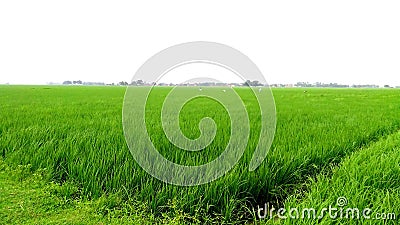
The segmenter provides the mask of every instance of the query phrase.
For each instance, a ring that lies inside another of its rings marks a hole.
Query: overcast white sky
[[[14,1],[0,1],[0,83],[24,84],[44,84],[48,82],[61,82],[65,80],[116,82],[123,80],[130,81],[135,72],[144,61],[161,50],[176,44],[192,41],[211,41],[226,44],[239,50],[251,58],[259,67],[269,83],[294,83],[298,81],[320,82],[335,82],[349,84],[365,84],[370,83],[400,85],[400,1],[272,1],[135,1]]]

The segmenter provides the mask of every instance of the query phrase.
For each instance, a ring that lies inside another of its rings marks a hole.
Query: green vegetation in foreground
[[[398,224],[400,221],[400,131],[384,138],[368,147],[358,151],[345,158],[339,166],[332,168],[331,172],[327,174],[319,174],[309,185],[307,194],[301,193],[298,196],[294,195],[285,201],[285,208],[288,210],[293,207],[298,208],[300,212],[297,216],[302,217],[301,210],[305,208],[315,208],[317,218],[320,214],[322,208],[329,208],[329,205],[338,209],[337,200],[340,197],[344,197],[348,200],[348,204],[342,207],[343,209],[354,208],[359,209],[359,219],[347,219],[346,216],[349,218],[357,218],[357,212],[348,211],[343,214],[343,218],[339,218],[335,220],[331,219],[326,211],[323,219],[296,219],[278,220],[279,223],[284,221],[284,224],[315,224],[317,221],[321,224],[332,224],[334,220],[337,224]],[[362,216],[362,211],[367,208],[371,209],[367,219]],[[308,214],[306,211],[306,218]]]
[[[166,184],[151,177],[135,163],[126,145],[122,130],[121,117],[122,106],[125,89],[121,87],[41,86],[0,86],[1,119],[0,130],[0,151],[8,164],[12,167],[31,164],[32,171],[46,167],[52,181],[62,184],[73,183],[79,187],[81,197],[95,200],[108,195],[117,195],[124,200],[133,199],[146,205],[150,214],[158,218],[174,210],[208,222],[210,216],[218,221],[235,222],[252,218],[253,208],[266,202],[282,202],[297,190],[307,190],[307,181],[361,148],[397,130],[400,126],[400,89],[308,89],[308,93],[303,93],[303,89],[273,89],[277,110],[277,128],[273,145],[264,163],[254,172],[249,172],[247,164],[257,143],[257,133],[252,133],[243,160],[225,176],[209,184],[193,187],[179,187]],[[190,103],[182,111],[180,118],[184,122],[183,131],[196,138],[199,118],[193,115],[209,116],[216,119],[215,123],[221,127],[227,122],[222,108],[206,99],[197,99],[195,103],[203,107],[192,108]],[[246,89],[238,88],[237,90],[247,107],[252,128],[257,128],[257,104],[251,94]],[[160,87],[154,90],[148,106],[156,116],[163,98],[169,89]],[[154,145],[162,147],[165,137],[159,126],[153,126],[150,131],[152,140],[161,140]],[[213,146],[223,146],[227,139],[222,129],[218,129]],[[221,150],[217,148],[206,151],[210,159]],[[186,158],[177,153],[171,160]],[[154,117],[151,121],[156,123],[159,118]],[[195,163],[204,163],[200,160]]]
[[[196,219],[174,208],[173,204],[169,205],[170,211],[158,217],[154,217],[145,204],[131,199],[123,200],[116,194],[107,196],[103,196],[94,200],[84,199],[78,187],[72,183],[68,182],[61,184],[48,181],[49,175],[47,170],[41,169],[33,172],[30,165],[21,165],[14,167],[9,167],[4,161],[0,160],[0,224],[8,225],[11,224],[180,224],[190,221],[200,223]]]

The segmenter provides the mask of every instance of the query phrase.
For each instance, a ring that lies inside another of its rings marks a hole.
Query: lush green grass
[[[196,219],[175,208],[173,204],[169,204],[170,211],[157,217],[150,213],[148,206],[142,202],[139,202],[132,199],[124,200],[117,195],[105,195],[99,198],[92,200],[85,199],[80,190],[76,185],[70,182],[65,182],[62,184],[47,181],[49,175],[47,170],[40,169],[34,172],[31,171],[31,165],[21,165],[14,167],[8,166],[4,161],[0,160],[0,224],[8,225],[11,224],[166,224],[181,224],[188,221],[199,222]]]
[[[366,148],[356,152],[345,158],[341,164],[330,171],[331,175],[319,174],[309,185],[309,192],[305,194],[301,193],[297,196],[293,196],[286,200],[285,205],[287,208],[295,206],[300,209],[314,207],[319,217],[322,208],[334,207],[339,208],[336,202],[339,197],[345,197],[349,203],[341,208],[357,208],[359,211],[359,219],[350,219],[357,218],[357,213],[344,213],[341,219],[338,215],[337,224],[398,224],[400,221],[400,132],[397,133],[390,135]],[[314,224],[317,220],[309,219],[302,220],[288,219],[284,224]],[[324,218],[318,221],[322,224],[331,224],[333,221],[328,213]],[[370,209],[369,218],[364,218],[362,211],[367,208]]]
[[[82,196],[99,197],[107,193],[116,193],[125,199],[132,197],[148,206],[150,212],[157,217],[172,209],[168,205],[173,202],[174,207],[196,218],[210,216],[227,221],[235,221],[252,217],[252,208],[267,201],[281,204],[284,199],[300,189],[308,189],[305,184],[309,177],[315,176],[367,144],[395,131],[400,127],[400,89],[310,89],[304,94],[302,89],[273,89],[277,108],[277,128],[273,145],[264,163],[254,172],[248,172],[248,162],[257,143],[258,112],[254,98],[246,89],[236,89],[246,104],[253,130],[244,156],[238,165],[225,176],[209,184],[192,187],[180,187],[166,184],[151,177],[135,163],[125,143],[121,121],[122,106],[125,89],[121,87],[90,87],[24,86],[0,86],[1,119],[0,130],[0,147],[6,162],[12,165],[31,164],[33,170],[46,167],[51,174],[51,179],[61,183],[68,181],[78,185]],[[165,156],[184,164],[200,164],[215,158],[225,145],[229,136],[226,131],[229,126],[228,120],[223,108],[208,99],[198,99],[187,104],[181,115],[182,129],[188,136],[195,137],[200,134],[197,128],[200,117],[207,116],[214,118],[219,126],[216,139],[202,157],[183,152],[175,155],[167,154],[172,146],[167,142],[159,124],[159,117],[150,115],[150,134],[156,145]],[[159,115],[160,105],[169,88],[157,88],[152,94],[153,99],[148,103],[153,115]]]

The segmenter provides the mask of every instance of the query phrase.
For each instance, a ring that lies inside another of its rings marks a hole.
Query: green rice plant
[[[317,176],[309,185],[309,191],[298,195],[294,195],[285,201],[285,206],[298,207],[300,212],[302,208],[315,208],[317,217],[321,216],[322,208],[327,208],[331,205],[339,210],[335,213],[333,210],[331,214],[325,213],[324,217],[319,219],[309,218],[302,219],[299,213],[299,219],[294,219],[280,220],[279,223],[290,224],[314,224],[318,222],[321,224],[355,224],[398,224],[400,219],[400,131],[383,138],[370,146],[362,149],[347,156],[339,166],[332,168],[331,175],[327,176],[323,174]],[[345,212],[340,215],[340,208]],[[338,199],[346,201],[338,203]]]
[[[32,164],[32,169],[47,168],[52,175],[52,179],[61,183],[69,181],[79,185],[83,196],[96,198],[105,194],[124,193],[123,199],[133,196],[147,205],[156,216],[161,215],[169,209],[165,207],[171,200],[176,208],[191,215],[199,213],[225,219],[225,221],[240,221],[251,217],[253,207],[266,201],[281,203],[298,189],[307,189],[305,182],[330,166],[340,163],[344,157],[376,140],[397,130],[400,126],[400,89],[326,89],[310,88],[305,94],[303,89],[273,89],[277,112],[277,127],[273,144],[265,160],[258,169],[252,172],[248,171],[248,165],[258,141],[260,121],[254,96],[245,88],[235,88],[245,104],[249,116],[251,131],[245,152],[238,164],[224,176],[213,182],[199,186],[181,187],[167,184],[154,178],[145,172],[134,160],[126,144],[122,127],[122,107],[125,87],[44,86],[0,86],[0,149],[6,162],[15,165]],[[203,164],[217,157],[224,148],[229,138],[229,118],[223,107],[216,102],[206,98],[199,98],[187,103],[179,116],[182,131],[189,137],[194,138],[199,136],[198,121],[205,116],[213,118],[218,127],[215,140],[201,154],[194,154],[180,150],[169,143],[159,123],[159,116],[163,100],[170,89],[158,86],[153,92],[148,103],[147,125],[154,145],[167,158],[178,163],[189,165]]]

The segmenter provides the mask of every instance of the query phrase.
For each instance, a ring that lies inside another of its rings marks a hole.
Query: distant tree
[[[262,84],[257,80],[255,80],[251,82],[251,86],[262,86]]]
[[[246,86],[250,86],[251,85],[251,81],[249,80],[247,80],[241,85]]]
[[[76,84],[80,84],[84,83],[80,80],[76,80],[78,81],[74,81],[71,83]]]
[[[246,80],[245,83],[241,84],[244,86],[262,86],[264,85],[257,80],[252,81],[248,80]]]
[[[63,84],[65,85],[69,85],[73,83],[70,81],[64,81]]]
[[[137,81],[133,81],[132,80],[131,85],[137,86],[141,86],[144,85],[144,81],[142,80],[135,80]]]
[[[390,88],[390,85],[384,85],[384,88]]]
[[[122,81],[118,83],[120,86],[127,86],[128,84],[128,82],[124,81]]]

